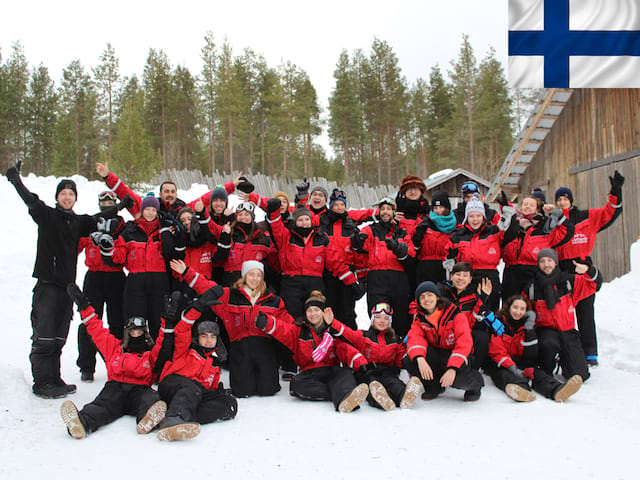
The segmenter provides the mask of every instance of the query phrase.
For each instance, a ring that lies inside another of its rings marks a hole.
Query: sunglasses
[[[250,213],[253,213],[255,209],[255,205],[251,202],[242,202],[237,206],[236,210],[237,212],[242,211],[246,211]]]
[[[105,201],[109,200],[114,201],[118,200],[116,194],[112,191],[108,190],[100,193],[98,196],[99,201]]]
[[[393,310],[389,304],[387,303],[379,303],[374,306],[372,310],[372,315],[381,314],[379,313],[384,313],[390,316],[392,316],[393,312]]]
[[[145,328],[147,323],[145,319],[142,317],[136,316],[128,319],[127,324],[127,328]]]

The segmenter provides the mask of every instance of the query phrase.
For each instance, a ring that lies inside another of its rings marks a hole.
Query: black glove
[[[385,239],[385,243],[388,249],[392,251],[397,258],[403,258],[407,256],[408,250],[408,245],[395,239]]]
[[[92,232],[89,236],[89,237],[91,241],[94,246],[99,247],[100,245],[100,239],[104,232],[98,231],[94,232]]]
[[[118,211],[122,210],[123,209],[128,209],[132,208],[134,204],[134,200],[131,198],[129,194],[127,194],[120,202],[116,204],[116,207]]]
[[[297,183],[295,187],[296,187],[297,192],[296,196],[296,199],[302,199],[307,196],[310,185],[306,177],[302,181]]]
[[[254,321],[254,323],[255,327],[259,329],[264,330],[267,326],[268,319],[265,313],[261,312],[259,312]]]
[[[100,236],[99,241],[99,245],[101,252],[105,253],[107,252],[111,252],[114,248],[114,241],[112,236],[108,234],[105,233]]]
[[[7,178],[12,184],[19,180],[20,176],[19,170],[16,166],[12,166],[7,170],[6,174]]]
[[[351,237],[351,245],[354,249],[359,250],[363,249],[366,241],[368,237],[366,233],[354,233]]]
[[[247,194],[252,193],[255,189],[255,187],[246,177],[243,176],[239,177],[240,182],[236,188],[240,191]]]
[[[512,365],[508,367],[507,366],[507,370],[513,374],[518,380],[528,383],[528,379],[524,376],[522,369],[521,371],[516,365]]]
[[[621,193],[621,189],[625,181],[625,177],[623,176],[616,170],[613,177],[609,175],[609,180],[611,184],[611,188],[610,193],[616,197],[620,197]]]
[[[373,362],[363,365],[358,369],[356,373],[357,381],[362,383],[366,383],[368,384],[376,379],[376,371],[377,367],[375,363]]]
[[[366,290],[364,287],[360,282],[357,281],[351,285],[350,286],[353,296],[356,300],[358,300],[362,298],[366,292]]]
[[[502,189],[501,192],[497,199],[498,204],[503,207],[509,205],[509,202],[505,192]]]
[[[276,197],[277,198],[270,198],[267,202],[266,211],[267,215],[271,215],[270,214],[279,210],[281,206],[281,201],[280,199]]]
[[[566,218],[562,210],[556,207],[550,214],[545,221],[543,228],[543,232],[548,234],[559,225],[563,223]]]
[[[176,290],[170,294],[165,294],[164,299],[164,310],[162,315],[165,320],[165,327],[170,329],[174,327],[178,323],[179,319],[179,314],[181,310],[180,306],[182,301],[183,295],[181,292]]]
[[[193,301],[192,307],[202,313],[204,311],[209,307],[222,303],[218,299],[224,294],[224,290],[222,286],[216,285],[206,291]]]
[[[84,310],[91,306],[89,298],[85,295],[75,283],[69,283],[67,286],[67,292],[70,297],[73,301],[73,302],[77,304],[79,310]]]
[[[526,312],[525,317],[524,324],[523,326],[526,331],[529,331],[534,330],[535,325],[536,315],[534,311],[530,310]]]
[[[228,357],[228,353],[226,347],[222,341],[218,340],[215,347],[214,351],[215,355],[214,359],[214,363],[216,363],[220,366],[226,361]],[[217,358],[217,363],[216,361]]]

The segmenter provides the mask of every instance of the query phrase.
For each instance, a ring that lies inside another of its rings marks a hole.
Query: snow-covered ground
[[[159,442],[154,435],[136,435],[134,418],[123,418],[79,442],[68,436],[58,413],[62,400],[42,400],[32,395],[29,356],[31,328],[29,319],[37,229],[12,186],[2,177],[0,181],[0,202],[7,211],[0,236],[0,286],[3,314],[0,341],[0,479],[71,478],[103,479],[126,478],[180,478],[197,472],[201,478],[378,478],[401,479],[440,478],[637,479],[640,426],[640,329],[637,320],[640,309],[640,263],[635,263],[632,273],[604,285],[596,299],[602,365],[592,371],[592,377],[566,405],[539,398],[531,404],[516,404],[495,388],[487,377],[480,402],[463,404],[461,391],[451,390],[435,401],[418,401],[412,410],[380,411],[366,406],[351,414],[337,414],[330,403],[303,402],[289,396],[287,383],[276,397],[239,399],[239,414],[231,421],[204,426],[200,436],[187,442],[169,444]],[[81,406],[95,398],[107,378],[100,361],[94,384],[80,384],[76,362],[77,313],[62,358],[64,380],[78,385],[78,392],[68,397]],[[76,177],[79,192],[78,213],[94,213],[103,184]],[[57,178],[25,177],[25,184],[52,206]],[[206,191],[206,186],[194,186],[189,192],[179,191],[181,198],[189,200]],[[364,303],[360,301],[358,321],[362,327],[368,324]],[[85,271],[81,256],[77,279],[80,285]]]

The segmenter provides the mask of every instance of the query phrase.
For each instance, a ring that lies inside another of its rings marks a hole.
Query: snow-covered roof
[[[459,175],[463,175],[480,184],[488,188],[491,186],[491,182],[476,175],[462,168],[459,168],[454,170],[450,169],[445,169],[430,176],[425,182],[427,190],[430,190],[439,185]],[[443,175],[442,172],[446,172]]]

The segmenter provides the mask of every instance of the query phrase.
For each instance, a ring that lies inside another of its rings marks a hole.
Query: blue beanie
[[[574,201],[573,192],[567,187],[561,187],[556,190],[555,195],[555,201],[557,202],[560,197],[564,196],[568,198],[572,205]]]
[[[211,202],[216,199],[220,199],[224,201],[226,206],[228,202],[228,194],[223,186],[216,186],[212,191],[210,198],[210,202]]]
[[[142,212],[145,208],[149,207],[153,207],[154,208],[158,211],[160,210],[160,204],[158,200],[154,195],[153,193],[149,193],[142,201],[140,211]]]

